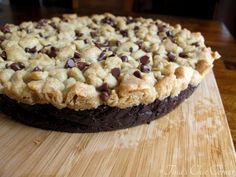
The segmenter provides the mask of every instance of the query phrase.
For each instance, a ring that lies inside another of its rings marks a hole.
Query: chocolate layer
[[[163,100],[157,100],[150,104],[146,105],[140,105],[123,109],[116,108],[103,105],[95,109],[80,111],[76,111],[68,108],[60,109],[48,104],[43,105],[41,104],[31,105],[23,104],[11,99],[4,95],[0,95],[0,111],[18,121],[28,125],[40,128],[51,130],[61,131],[68,132],[92,132],[107,131],[126,128],[138,125],[145,123],[149,123],[153,120],[158,118],[166,114],[172,110],[192,94],[196,87],[190,85],[187,89],[183,90],[178,96],[174,97],[168,97]]]

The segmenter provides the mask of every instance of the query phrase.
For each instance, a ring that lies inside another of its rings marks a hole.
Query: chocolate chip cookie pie
[[[0,111],[25,124],[46,129],[71,132],[93,132],[113,130],[130,127],[149,122],[171,111],[185,99],[189,97],[213,65],[213,61],[221,56],[204,45],[204,37],[199,33],[192,33],[179,25],[173,26],[159,20],[118,16],[107,13],[105,14],[79,17],[73,13],[49,19],[42,19],[37,22],[24,22],[18,25],[7,24],[1,28],[0,35]]]

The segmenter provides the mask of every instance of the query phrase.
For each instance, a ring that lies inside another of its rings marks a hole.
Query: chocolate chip
[[[52,58],[53,56],[55,58],[57,55],[58,49],[54,47],[51,47],[50,51],[47,51],[46,54],[50,57]]]
[[[89,65],[88,63],[84,62],[78,62],[76,63],[78,68],[82,71],[86,69]]]
[[[37,66],[33,69],[33,72],[42,71],[42,69]]]
[[[88,39],[84,39],[84,43],[87,44],[89,43],[89,40]]]
[[[30,53],[36,53],[37,51],[36,47],[32,47],[34,48],[25,48],[25,52]]]
[[[103,47],[109,47],[109,41],[107,40],[102,43]]]
[[[92,20],[96,25],[98,22],[96,19],[92,18]]]
[[[94,42],[95,46],[100,49],[104,46],[100,43],[96,42]]]
[[[120,34],[124,37],[128,37],[128,31],[126,30],[120,30]]]
[[[46,19],[41,19],[41,20],[37,22],[36,27],[38,29],[42,28],[44,26],[48,23],[48,20]]]
[[[1,30],[3,33],[10,33],[11,31],[9,25],[6,25],[2,27]]]
[[[140,68],[141,71],[146,73],[150,72],[151,68],[150,70],[150,66],[146,65],[141,65]]]
[[[68,68],[72,68],[76,66],[76,65],[75,61],[71,58],[67,60],[65,66],[63,67]]]
[[[128,57],[126,56],[121,56],[121,60],[124,62],[127,62],[128,61]]]
[[[62,21],[67,22],[68,22],[70,21],[66,18],[64,17],[63,16]]]
[[[102,19],[101,22],[105,24],[108,24],[112,26],[115,26],[115,23],[113,19],[109,17],[106,17]]]
[[[29,34],[30,33],[32,33],[32,29],[26,28],[26,32]]]
[[[145,47],[142,47],[142,50],[147,53],[149,53],[149,49]]]
[[[4,59],[2,60],[7,60],[7,55],[5,51],[4,50],[1,54],[1,57]]]
[[[32,30],[28,28],[18,27],[20,28],[16,31],[25,31],[27,33],[32,33]]]
[[[103,42],[102,45],[104,47],[109,47],[109,42],[107,40]]]
[[[25,65],[23,63],[19,62],[14,62],[16,63],[13,63],[10,65],[9,66],[12,70],[17,71],[25,68]]]
[[[102,92],[100,95],[100,99],[105,102],[109,99],[109,93],[107,92]]]
[[[162,37],[160,36],[161,41],[163,41],[167,39],[167,37],[166,36]]]
[[[160,32],[164,32],[166,29],[166,25],[158,25],[158,35]]]
[[[113,54],[109,55],[109,57],[114,57],[115,55],[116,54]]]
[[[25,29],[28,34],[33,32],[32,31],[32,30],[28,28]]]
[[[174,62],[176,58],[176,56],[171,52],[170,52],[167,54],[169,61]]]
[[[140,50],[142,47],[142,42],[141,41],[137,41],[136,43],[138,46]]]
[[[82,33],[78,30],[75,31],[76,37],[82,37],[83,35],[83,33]]]
[[[131,52],[133,52],[133,48],[131,46],[129,49],[129,52],[133,53]]]
[[[192,45],[198,47],[200,46],[199,42],[195,42],[190,45]]]
[[[44,37],[42,33],[40,31],[39,36],[43,38]]]
[[[170,39],[172,43],[174,43],[178,45],[178,44],[177,40],[172,37],[174,36],[168,38]]]
[[[99,56],[98,59],[98,61],[101,61],[105,59],[106,57],[106,51],[104,49]]]
[[[103,47],[108,47],[109,46],[109,42],[107,41],[103,42],[105,43],[94,42],[95,46],[101,49]]]
[[[142,63],[144,65],[148,64],[150,61],[148,56],[146,55],[142,56],[140,59],[140,63]]]
[[[55,23],[56,22],[52,22],[48,24],[52,27],[52,28],[57,29],[57,27]]]
[[[121,42],[117,40],[116,43],[117,46],[120,46],[121,44]]]
[[[139,71],[135,71],[133,74],[134,76],[141,79],[142,77],[141,73]]]
[[[38,21],[38,24],[43,25],[47,24],[48,23],[48,19],[42,19]]]
[[[130,24],[135,22],[135,19],[132,17],[127,17],[126,20],[126,24]]]
[[[76,59],[80,59],[81,57],[79,53],[77,52],[74,53],[74,58]]]
[[[183,58],[187,58],[188,56],[185,52],[181,52],[180,54],[179,52],[179,56]]]
[[[53,51],[57,51],[59,50],[55,47],[51,46],[50,50]]]
[[[173,33],[171,31],[167,31],[166,34],[168,37],[173,37]]]
[[[62,21],[65,22],[69,22],[69,20],[65,18],[63,18]]]
[[[120,75],[120,69],[118,68],[113,68],[111,71],[112,75],[117,79]]]
[[[93,38],[97,37],[97,33],[95,32],[90,32],[91,37]]]
[[[0,44],[2,44],[2,42],[6,39],[5,36],[0,36]]]
[[[97,90],[101,92],[109,92],[109,88],[107,83],[103,83],[100,87],[97,87]]]
[[[20,27],[16,30],[19,31],[25,31],[25,28],[21,27]]]
[[[137,27],[136,25],[134,28],[134,31],[138,31],[139,29],[138,25]]]

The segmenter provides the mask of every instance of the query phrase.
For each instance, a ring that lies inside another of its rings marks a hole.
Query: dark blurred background
[[[94,13],[111,12],[117,14],[124,14],[120,12],[133,13],[140,13],[155,14],[186,17],[191,18],[220,20],[220,21],[224,22],[234,37],[236,38],[236,0],[0,0],[0,11],[1,25],[7,22],[11,22],[15,23],[24,20],[38,20],[39,18],[46,17],[50,16],[50,14],[57,14],[68,12],[79,12],[79,14],[87,14]]]

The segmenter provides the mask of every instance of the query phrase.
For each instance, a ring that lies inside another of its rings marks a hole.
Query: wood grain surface
[[[227,69],[222,60],[220,60],[215,63],[214,72],[216,78],[220,93],[223,103],[227,117],[232,136],[234,144],[234,147],[236,147],[236,70],[231,70]],[[235,61],[236,63],[236,59],[235,57]]]
[[[30,127],[17,123],[3,115],[0,115],[0,177],[28,176],[32,177],[41,176],[60,176],[91,177],[95,176],[102,177],[136,177],[191,176],[203,176],[207,177],[216,176],[236,177],[236,157],[227,121],[219,93],[212,71],[200,85],[193,95],[174,111],[164,117],[149,124],[123,130],[110,132],[83,134],[73,134],[48,131]]]

